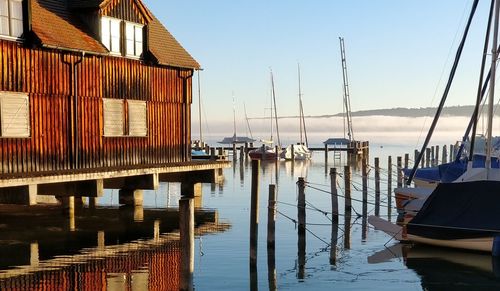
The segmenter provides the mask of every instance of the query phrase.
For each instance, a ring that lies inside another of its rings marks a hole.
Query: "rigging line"
[[[305,230],[309,231],[308,232],[319,240],[326,244],[328,246],[330,246],[330,244],[321,238],[306,227],[305,226]]]
[[[421,150],[416,162],[416,164],[413,168],[409,176],[407,181],[407,185],[410,185],[413,178],[417,169],[416,165],[420,164],[422,157],[422,153],[427,147],[434,130],[437,124],[437,122],[441,114],[442,109],[446,100],[454,78],[455,74],[467,37],[472,20],[476,10],[478,4],[478,0],[474,0],[473,6],[460,44],[456,54],[452,69],[449,76],[447,84],[439,105],[432,123]]]

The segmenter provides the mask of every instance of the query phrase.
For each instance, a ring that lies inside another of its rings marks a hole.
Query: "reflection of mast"
[[[352,125],[351,112],[350,100],[347,69],[344,40],[342,37],[339,37],[340,43],[341,56],[343,73],[343,77],[344,99],[344,104],[346,112],[347,125],[347,129],[348,137],[350,141],[354,140]]]

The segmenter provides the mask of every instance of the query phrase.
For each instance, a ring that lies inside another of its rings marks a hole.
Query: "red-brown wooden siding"
[[[183,76],[189,76],[192,71],[167,67],[158,67],[146,65],[140,61],[126,58],[85,55],[82,62],[77,65],[78,101],[78,168],[72,165],[71,152],[72,143],[71,134],[72,79],[71,66],[65,62],[73,63],[82,57],[76,54],[44,49],[28,49],[15,42],[0,40],[1,53],[0,58],[0,91],[25,92],[29,94],[31,118],[31,138],[0,138],[0,173],[4,176],[9,176],[44,171],[86,170],[104,167],[131,167],[143,164],[154,165],[185,161],[189,159],[190,129],[191,78],[186,78],[186,95],[183,94]],[[103,109],[102,98],[110,98],[143,100],[147,102],[147,111],[148,137],[103,137]]]

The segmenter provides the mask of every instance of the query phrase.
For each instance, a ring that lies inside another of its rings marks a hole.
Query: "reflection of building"
[[[178,233],[171,233],[179,227],[179,211],[175,209],[143,209],[143,218],[139,221],[134,218],[134,208],[128,207],[117,209],[108,208],[82,209],[74,220],[75,227],[71,229],[67,227],[68,221],[61,218],[59,208],[33,207],[27,212],[14,211],[13,206],[2,206],[0,217],[2,224],[0,231],[0,290],[179,290],[181,251]],[[224,231],[230,227],[227,223],[219,223],[217,212],[213,210],[196,209],[195,214],[195,231],[197,235]],[[30,231],[19,231],[19,229],[30,229]]]
[[[151,246],[147,249],[135,250],[132,244],[129,250],[109,256],[103,257],[89,255],[88,259],[84,261],[81,255],[75,259],[69,258],[59,266],[54,262],[52,271],[49,266],[44,270],[38,271],[35,267],[32,272],[16,276],[13,271],[11,278],[3,278],[0,274],[0,290],[179,290],[179,275],[180,249],[178,241],[173,240],[156,246]]]

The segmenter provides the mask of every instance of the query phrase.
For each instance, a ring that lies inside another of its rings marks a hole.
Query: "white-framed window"
[[[147,108],[146,101],[134,100],[127,100],[128,110],[129,136],[147,136],[148,131],[147,124]]]
[[[126,38],[126,55],[134,57],[140,57],[143,51],[143,25],[138,24],[129,22],[126,22],[125,36]]]
[[[121,20],[104,16],[101,19],[101,40],[104,46],[112,53],[119,54],[120,52],[120,40],[121,30],[120,28]]]
[[[0,35],[12,37],[16,38],[20,38],[23,33],[23,15],[22,0],[0,0]]]
[[[124,136],[124,103],[122,99],[117,99],[103,98],[103,111],[104,129],[103,136]]]
[[[0,92],[0,137],[7,137],[15,138],[26,137],[30,137],[30,121],[29,98],[28,93],[11,92]]]

